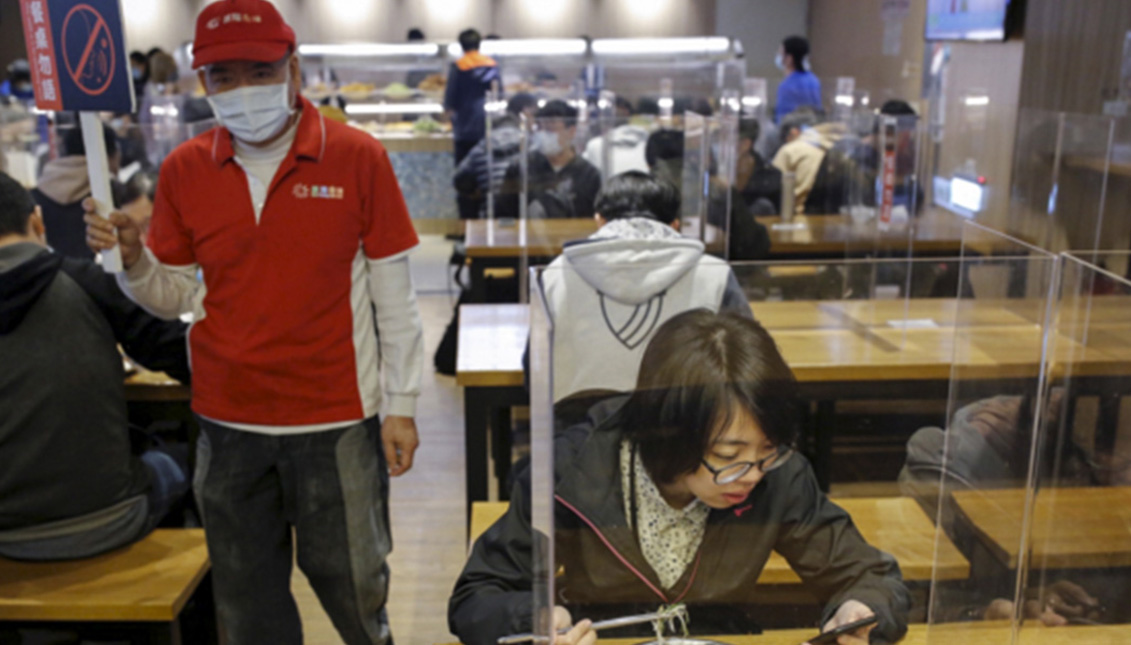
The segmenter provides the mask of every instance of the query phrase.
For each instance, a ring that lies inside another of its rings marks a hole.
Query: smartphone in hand
[[[871,617],[855,621],[841,626],[827,632],[823,632],[811,640],[807,641],[809,645],[835,645],[838,639],[841,635],[850,634],[860,629],[877,623],[879,619],[876,615]]]

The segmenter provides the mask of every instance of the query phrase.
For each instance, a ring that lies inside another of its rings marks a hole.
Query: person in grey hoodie
[[[638,171],[631,171],[612,178],[597,199],[595,217],[602,227],[587,239],[566,244],[561,255],[541,272],[540,283],[554,327],[554,403],[572,396],[583,398],[595,392],[624,392],[633,389],[644,349],[655,330],[671,317],[690,309],[728,310],[753,319],[751,308],[727,262],[706,254],[702,241],[682,237],[678,231],[680,203],[678,190],[668,182]]]
[[[36,188],[30,192],[42,210],[49,246],[63,256],[82,259],[94,259],[94,254],[86,245],[86,226],[83,220],[82,200],[91,195],[85,147],[80,126],[77,125],[66,133],[63,139],[63,155],[45,165]],[[120,154],[116,136],[111,128],[103,125],[103,134],[111,174],[116,175],[119,170]],[[116,198],[121,189],[117,182],[112,182]]]

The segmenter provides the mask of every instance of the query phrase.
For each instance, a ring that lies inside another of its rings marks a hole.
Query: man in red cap
[[[97,252],[120,244],[125,271],[117,277],[125,291],[148,310],[167,318],[194,313],[189,339],[193,380],[193,408],[201,425],[194,485],[207,533],[220,621],[229,645],[302,643],[301,623],[289,586],[294,555],[345,643],[389,643],[385,604],[388,581],[386,557],[391,548],[387,502],[388,478],[409,470],[418,441],[413,418],[423,361],[421,327],[406,256],[418,241],[384,147],[367,133],[325,119],[301,94],[294,32],[267,0],[224,0],[208,5],[197,19],[193,57],[220,126],[182,145],[163,163],[146,248],[134,223],[118,212],[105,221],[87,210],[88,242]]]

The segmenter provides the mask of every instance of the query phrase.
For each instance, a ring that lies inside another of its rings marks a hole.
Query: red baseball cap
[[[197,18],[193,51],[193,69],[221,61],[246,60],[261,62],[276,62],[295,49],[296,39],[294,31],[285,21],[274,5],[266,0],[220,0],[205,7]]]

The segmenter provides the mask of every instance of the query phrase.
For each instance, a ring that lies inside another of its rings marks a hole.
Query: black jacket
[[[578,155],[556,172],[546,157],[538,151],[528,154],[527,178],[528,218],[592,218],[595,212],[595,203],[602,184],[600,172],[597,168]],[[508,166],[496,205],[496,217],[519,218],[519,195],[522,191],[522,178],[519,163],[521,159]]]
[[[93,263],[63,257],[31,242],[0,247],[0,386],[0,530],[27,527],[95,512],[142,493],[150,486],[145,469],[130,450],[122,359],[116,347],[119,342],[130,356],[152,370],[163,371],[187,384],[189,377],[183,323],[158,320],[127,299],[117,286],[115,279]]]
[[[759,633],[758,618],[774,611],[774,596],[755,584],[772,550],[782,554],[824,606],[822,623],[847,599],[865,602],[880,618],[873,640],[895,642],[905,633],[909,597],[894,559],[866,544],[844,511],[827,500],[819,490],[809,463],[799,455],[765,477],[745,503],[727,510],[712,510],[698,555],[681,580],[661,599],[661,584],[642,554],[634,532],[626,526],[618,451],[623,436],[616,414],[626,398],[618,396],[592,408],[588,422],[562,432],[555,439],[555,546],[555,604],[565,605],[576,619],[606,617],[653,610],[661,604],[679,601],[688,603],[692,634]],[[467,645],[492,645],[500,636],[531,631],[534,538],[531,524],[529,472],[522,474],[513,494],[509,511],[477,541],[449,604],[449,628]]]

